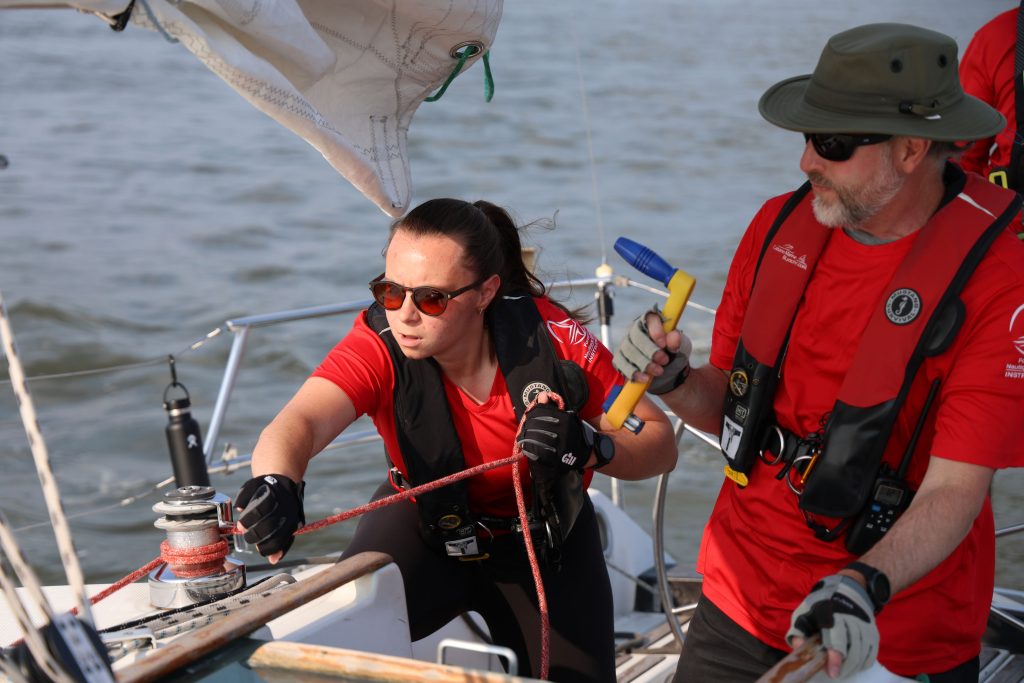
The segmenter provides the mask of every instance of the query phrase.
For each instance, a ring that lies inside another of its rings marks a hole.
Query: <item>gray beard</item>
[[[880,212],[895,196],[902,188],[905,180],[894,168],[891,159],[891,154],[887,153],[883,160],[883,170],[863,185],[859,187],[837,187],[818,174],[809,174],[809,179],[834,191],[837,197],[827,200],[818,196],[812,198],[812,207],[815,217],[822,225],[832,228],[843,227],[858,230],[869,220]]]

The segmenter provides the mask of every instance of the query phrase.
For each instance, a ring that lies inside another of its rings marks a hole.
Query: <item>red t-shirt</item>
[[[349,334],[338,343],[314,372],[313,376],[326,378],[339,386],[352,401],[358,414],[369,414],[383,439],[387,453],[403,474],[408,474],[398,446],[394,422],[394,371],[387,348],[375,332],[368,327],[363,315],[358,315]],[[445,392],[467,467],[505,458],[512,454],[518,424],[502,372],[497,370],[487,401],[479,405],[442,375]],[[602,412],[601,404],[612,386],[622,381],[611,362],[611,354],[595,336],[547,299],[535,299],[541,317],[545,322],[557,356],[576,362],[584,370],[590,395],[580,414],[583,419],[590,420]],[[511,465],[486,471],[468,480],[469,503],[475,513],[512,518],[517,515]],[[529,481],[528,468],[523,466],[524,484]],[[589,484],[593,471],[587,470],[584,483]]]
[[[960,64],[960,79],[965,92],[989,104],[1001,112],[1007,120],[1007,126],[994,137],[977,141],[966,150],[959,161],[965,170],[977,172],[987,177],[988,172],[994,167],[1004,167],[1009,164],[1012,144],[1016,128],[1015,92],[1014,83],[1014,54],[1016,41],[1018,9],[1014,8],[997,16],[978,30],[967,47]]]
[[[1024,246],[1007,231],[995,242],[962,292],[967,317],[950,350],[926,361],[918,373],[924,387],[935,377],[944,378],[907,476],[916,490],[927,467],[927,454],[997,468],[1024,465],[1024,275]],[[756,463],[745,490],[726,479],[704,533],[698,563],[707,597],[744,628],[773,647],[783,649],[792,612],[817,580],[844,567],[852,559],[841,540],[827,542],[816,539],[805,523],[798,501],[785,482],[773,478],[780,468]],[[796,315],[774,407],[779,424],[799,434],[818,431],[820,418],[831,409],[874,306],[879,305],[894,271],[921,232],[887,244],[863,245],[837,229],[830,236]],[[879,616],[881,663],[904,676],[945,670],[977,655],[990,604],[994,578],[994,524],[988,499],[966,538],[943,563],[915,584],[897,594]],[[769,200],[752,221],[735,254],[714,328],[710,363],[728,372],[731,367],[759,252],[767,232],[788,195]],[[918,416],[901,416],[894,433],[908,435]]]

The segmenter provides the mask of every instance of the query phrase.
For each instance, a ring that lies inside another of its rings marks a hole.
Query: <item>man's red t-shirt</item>
[[[1014,56],[1017,33],[1017,20],[1019,9],[1015,8],[997,16],[978,30],[967,47],[960,64],[960,79],[965,92],[989,104],[1002,113],[1007,120],[1007,126],[994,137],[977,141],[964,152],[959,160],[963,168],[986,176],[993,167],[1005,167],[1009,165],[1012,144],[1016,130],[1016,117],[1014,75]]]
[[[918,375],[944,379],[919,443],[925,454],[997,468],[1024,465],[1024,247],[1008,232],[998,237],[962,293],[967,317],[950,350],[925,362]],[[836,572],[852,560],[840,541],[818,541],[806,524],[795,494],[774,476],[780,468],[757,463],[744,490],[726,479],[704,533],[698,563],[707,597],[746,630],[773,647],[787,649],[784,639],[793,610],[821,577]],[[821,417],[831,409],[874,306],[881,304],[887,283],[921,231],[888,244],[864,245],[837,229],[831,235],[797,312],[774,406],[778,423],[796,433],[808,434],[819,430]],[[897,594],[879,616],[880,661],[891,670],[906,675],[945,670],[976,656],[990,605],[994,578],[994,524],[988,499],[966,538],[943,563],[915,584]],[[714,328],[711,364],[730,371],[758,256],[768,230],[788,195],[769,200],[751,223],[735,254]],[[915,459],[907,476],[916,489],[927,467],[927,455]],[[896,432],[908,434],[918,416],[901,416]]]
[[[368,327],[363,315],[358,315],[349,334],[336,345],[312,375],[328,379],[340,387],[352,401],[358,414],[369,414],[383,439],[387,453],[403,474],[408,474],[398,446],[394,422],[394,371],[387,348],[375,332]],[[467,467],[502,459],[512,455],[518,425],[502,372],[497,370],[487,401],[479,405],[443,376],[444,388]],[[611,354],[593,334],[548,300],[534,298],[542,318],[545,322],[557,356],[576,362],[584,370],[589,390],[588,400],[580,413],[583,420],[590,420],[602,412],[601,404],[612,386],[622,381],[611,362]],[[470,503],[475,513],[492,516],[514,517],[517,513],[510,466],[488,470],[469,479],[468,487]],[[587,470],[584,483],[589,484],[593,471]],[[529,482],[528,468],[522,467],[522,473]]]

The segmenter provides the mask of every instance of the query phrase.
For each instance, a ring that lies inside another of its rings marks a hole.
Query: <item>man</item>
[[[1020,168],[1021,149],[1014,150],[1014,142],[1017,129],[1017,108],[1024,105],[1024,92],[1018,93],[1015,84],[1020,80],[1014,77],[1024,66],[1015,64],[1015,48],[1021,28],[1019,24],[1019,8],[1015,8],[998,15],[979,29],[969,43],[960,65],[960,76],[965,91],[998,109],[1007,119],[1008,125],[995,135],[974,142],[962,155],[960,163],[965,170],[978,172],[1007,187],[1020,191],[1024,182]]]
[[[1024,463],[1024,248],[1007,229],[1020,208],[1017,196],[947,162],[955,142],[992,136],[1006,123],[998,111],[963,93],[957,75],[957,44],[945,35],[907,25],[875,23],[831,37],[813,73],[781,81],[761,96],[759,111],[772,124],[805,134],[801,168],[809,180],[798,191],[769,200],[756,215],[736,251],[715,323],[709,364],[689,371],[690,340],[676,331],[665,335],[655,311],[636,321],[615,356],[616,367],[634,381],[646,381],[672,411],[696,427],[721,434],[727,476],[703,536],[697,569],[704,575],[703,594],[690,625],[676,681],[752,681],[805,639],[819,632],[828,652],[827,672],[841,678],[880,662],[905,677],[929,674],[931,682],[977,681],[979,653],[994,581],[994,531],[988,491],[995,470]]]

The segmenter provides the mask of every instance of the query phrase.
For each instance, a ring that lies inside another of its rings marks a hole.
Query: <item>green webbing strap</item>
[[[485,75],[485,101],[489,103],[492,99],[494,94],[494,84],[489,62],[489,50],[483,54],[483,60]]]
[[[923,673],[916,676],[914,679],[920,683],[930,683],[930,679],[928,674]]]
[[[443,95],[448,87],[461,71],[467,60],[471,57],[476,55],[480,48],[475,45],[468,45],[458,52],[458,61],[449,76],[436,93],[424,99],[427,102],[434,102],[439,100]],[[494,87],[493,79],[489,64],[489,51],[483,54],[483,58],[485,73],[485,101],[489,102],[493,99]]]

